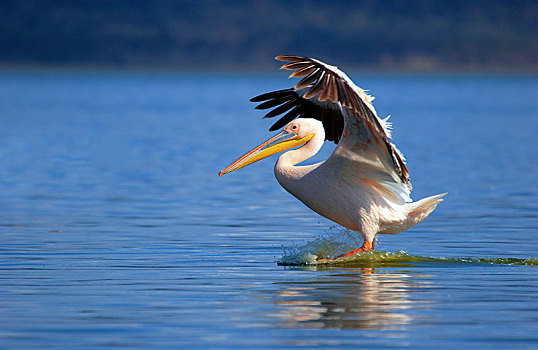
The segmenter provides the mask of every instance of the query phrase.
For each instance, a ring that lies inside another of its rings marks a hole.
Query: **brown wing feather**
[[[294,72],[289,76],[291,77],[302,77],[312,73],[312,72],[315,68],[312,66],[307,66],[307,67],[300,69]]]

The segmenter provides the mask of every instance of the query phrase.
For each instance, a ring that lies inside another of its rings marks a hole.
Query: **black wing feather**
[[[340,114],[340,112],[329,105],[325,108],[321,108],[311,101],[302,97],[298,92],[293,89],[286,89],[263,94],[252,98],[251,102],[263,102],[254,108],[259,109],[263,109],[277,107],[263,117],[265,118],[272,118],[281,114],[287,111],[290,111],[283,116],[274,124],[270,127],[270,131],[278,130],[297,117],[314,118],[322,121],[326,134],[326,140],[338,143],[343,129],[343,118]],[[321,110],[327,113],[320,113]]]

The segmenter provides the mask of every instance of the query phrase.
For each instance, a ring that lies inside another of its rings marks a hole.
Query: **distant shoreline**
[[[244,72],[275,71],[280,65],[272,59],[278,54],[291,54],[317,58],[346,71],[412,73],[538,73],[538,33],[536,29],[537,8],[535,0],[483,0],[465,1],[419,0],[397,1],[328,1],[272,0],[251,2],[201,1],[96,1],[84,2],[55,0],[47,1],[26,1],[6,0],[0,3],[0,70],[99,70],[207,72]]]
[[[243,65],[201,66],[166,66],[144,65],[120,65],[98,64],[9,64],[0,62],[0,72],[33,71],[67,72],[70,71],[103,72],[112,71],[117,72],[178,73],[213,73],[218,74],[235,73],[258,74],[274,73],[281,66],[276,61],[274,65],[247,66]],[[374,65],[370,66],[356,65],[339,65],[339,68],[343,69],[347,72],[354,72],[364,74],[476,74],[511,74],[519,75],[538,74],[538,66],[520,67],[490,66],[486,67],[455,66],[453,67],[414,67],[393,65],[389,66],[383,65]]]

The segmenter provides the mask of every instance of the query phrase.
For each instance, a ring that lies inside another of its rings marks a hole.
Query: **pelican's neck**
[[[300,179],[318,165],[298,166],[294,166],[297,164],[312,157],[321,149],[325,137],[323,132],[316,132],[315,136],[301,147],[287,152],[281,155],[275,165],[274,169],[277,180],[286,188],[285,183],[291,181]]]

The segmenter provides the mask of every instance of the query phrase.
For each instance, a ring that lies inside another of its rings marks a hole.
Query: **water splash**
[[[534,257],[530,257],[526,259],[496,257],[498,258],[460,258],[428,257],[416,255],[412,255],[403,250],[395,252],[380,251],[376,250],[359,254],[334,262],[318,262],[317,259],[323,258],[333,259],[341,254],[352,250],[361,245],[362,243],[356,233],[343,229],[338,232],[327,233],[301,246],[295,245],[289,248],[283,248],[283,255],[278,262],[279,265],[352,265],[358,267],[393,267],[406,266],[413,263],[447,263],[454,264],[477,263],[511,265],[533,265],[538,266],[538,258]]]
[[[342,229],[337,232],[328,232],[312,241],[308,242],[302,246],[295,245],[290,248],[284,248],[283,246],[284,253],[279,263],[283,265],[302,265],[317,264],[316,259],[321,258],[334,258],[340,255],[344,252],[350,251],[361,245],[358,235],[354,232],[344,229]],[[330,227],[330,231],[336,227]]]

